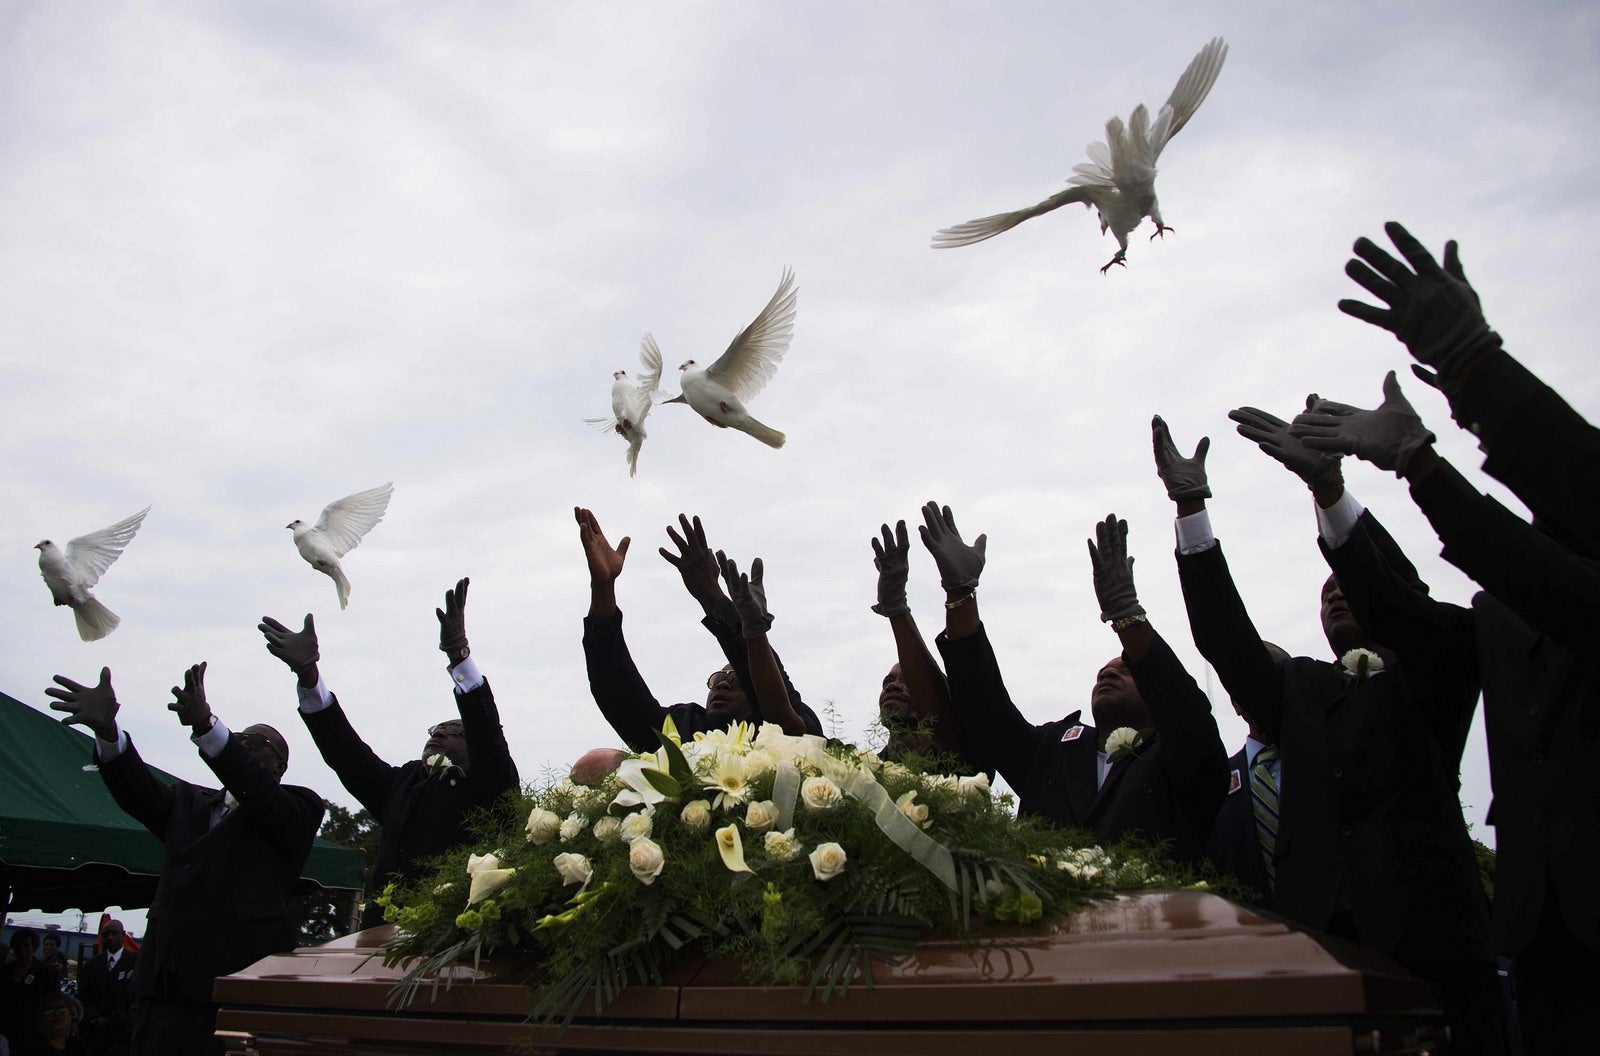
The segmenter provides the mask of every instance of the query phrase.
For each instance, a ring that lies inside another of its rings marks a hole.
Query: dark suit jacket
[[[1493,797],[1488,821],[1496,828],[1495,949],[1512,956],[1527,947],[1537,933],[1548,888],[1553,888],[1567,926],[1580,942],[1600,954],[1600,904],[1594,896],[1594,878],[1600,871],[1600,766],[1600,662],[1592,629],[1597,609],[1578,604],[1584,581],[1582,563],[1470,485],[1446,463],[1411,491],[1445,543],[1443,556],[1482,584],[1497,586],[1473,597],[1471,611],[1410,595],[1397,585],[1380,579],[1373,598],[1360,600],[1396,634],[1426,639],[1458,651],[1462,664],[1481,673]]]
[[[976,634],[952,642],[944,632],[936,638],[949,680],[952,705],[976,767],[998,770],[1019,796],[1020,811],[1045,817],[1061,826],[1091,829],[1103,846],[1135,831],[1155,839],[1172,839],[1174,855],[1187,861],[1197,858],[1226,788],[1226,756],[1206,697],[1160,637],[1144,659],[1128,666],[1151,712],[1156,729],[1137,756],[1117,762],[1097,789],[1097,730],[1080,721],[1081,712],[1035,727],[1022,716],[1008,694],[984,628]]]
[[[660,747],[659,730],[669,716],[682,737],[727,726],[711,719],[700,702],[660,706],[632,660],[622,630],[622,614],[619,609],[613,617],[584,619],[583,647],[592,694],[603,715],[626,745],[634,751],[652,751]],[[748,650],[733,603],[725,598],[700,622],[714,635],[751,701],[752,721],[763,721],[756,703],[748,660]],[[783,675],[791,704],[810,734],[825,735],[819,719],[805,703],[784,670]]]
[[[86,1007],[88,1017],[100,1017],[125,1026],[131,1026],[132,1017],[130,1004],[132,979],[139,960],[138,952],[124,948],[120,954],[114,973],[108,965],[108,953],[102,952],[87,960],[80,969],[78,995]]]
[[[1273,909],[1295,920],[1322,930],[1339,911],[1348,909],[1361,942],[1413,966],[1489,960],[1487,905],[1457,797],[1459,745],[1443,746],[1428,716],[1454,709],[1469,716],[1478,692],[1469,672],[1461,672],[1449,701],[1419,704],[1404,654],[1391,669],[1360,681],[1338,665],[1301,656],[1274,665],[1239,598],[1220,545],[1178,558],[1180,577],[1197,646],[1254,726],[1280,747],[1282,774]],[[1447,680],[1444,673],[1431,672],[1426,683],[1436,689]]]
[[[1268,908],[1272,906],[1269,881],[1266,871],[1255,819],[1250,786],[1250,766],[1245,747],[1227,760],[1230,774],[1227,794],[1217,812],[1205,845],[1205,856],[1221,871],[1234,876],[1255,894],[1257,904]]]
[[[384,762],[357,734],[337,700],[321,711],[300,713],[326,764],[336,772],[345,788],[372,814],[381,828],[368,891],[376,897],[391,880],[403,882],[417,863],[457,846],[465,837],[463,819],[470,810],[492,808],[506,792],[519,789],[519,774],[512,759],[490,687],[486,681],[470,693],[454,693],[468,746],[470,765],[467,771],[431,776],[423,759],[413,759],[397,766]],[[363,911],[362,928],[382,923],[382,909],[370,900]]]
[[[214,808],[223,800],[223,792],[179,781],[165,786],[149,772],[132,743],[112,761],[100,763],[100,775],[120,807],[164,842],[163,864],[133,980],[135,994],[210,1003],[213,979],[243,968],[269,954],[294,949],[296,934],[289,904],[291,891],[309,854],[324,813],[321,797],[305,787],[282,785],[253,769],[235,734],[215,760],[200,755],[241,804],[214,828],[209,824]]]

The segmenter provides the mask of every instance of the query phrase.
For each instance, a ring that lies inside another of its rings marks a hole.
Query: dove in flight
[[[80,639],[93,642],[105,637],[119,625],[121,619],[88,591],[118,558],[137,532],[150,508],[144,510],[100,530],[71,539],[64,551],[48,538],[34,545],[40,552],[38,563],[43,578],[50,590],[55,605],[72,607]]]
[[[382,520],[393,491],[393,483],[387,484],[347,496],[328,505],[314,526],[297,519],[285,526],[293,532],[293,540],[300,554],[312,567],[333,579],[336,586],[341,610],[346,609],[350,590],[350,584],[338,560],[357,546],[368,532]]]
[[[797,301],[794,274],[787,268],[774,295],[754,321],[743,330],[715,362],[702,368],[692,358],[679,366],[683,374],[680,394],[664,402],[685,403],[716,427],[739,429],[772,448],[782,448],[786,435],[749,416],[742,401],[756,396],[772,377],[791,342]]]
[[[655,395],[659,390],[659,383],[663,359],[652,335],[646,334],[641,343],[640,357],[643,368],[637,380],[631,379],[625,370],[614,371],[611,397],[612,413],[611,417],[585,418],[585,422],[614,431],[628,441],[626,456],[630,469],[630,477],[635,475],[638,455],[646,434],[642,424],[653,405]]]
[[[1097,209],[1103,235],[1109,229],[1120,248],[1100,271],[1104,275],[1112,265],[1125,265],[1128,236],[1148,215],[1157,226],[1151,240],[1173,229],[1163,223],[1155,191],[1156,161],[1167,142],[1188,123],[1211,89],[1227,56],[1228,46],[1221,37],[1214,38],[1195,56],[1152,123],[1144,103],[1135,108],[1126,125],[1115,115],[1106,124],[1106,141],[1088,145],[1089,162],[1076,165],[1067,189],[1029,208],[973,220],[940,231],[933,237],[933,248],[952,248],[980,242],[1010,229],[1026,220],[1068,204],[1080,202]]]

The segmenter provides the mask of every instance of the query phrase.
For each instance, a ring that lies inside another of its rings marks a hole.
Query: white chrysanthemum
[[[628,842],[652,836],[654,810],[645,810],[628,815],[620,822],[620,838]]]
[[[764,850],[772,858],[779,861],[788,861],[797,856],[800,850],[800,843],[795,837],[795,830],[791,828],[782,832],[767,832],[764,837]]]
[[[629,842],[629,867],[634,876],[642,883],[647,885],[652,884],[664,869],[664,853],[659,845],[647,837],[639,837]]]
[[[896,801],[896,805],[902,814],[914,823],[920,826],[929,820],[929,806],[915,803],[917,792],[913,790],[901,795]]]
[[[588,816],[592,817],[604,811],[609,801],[609,797],[606,791],[600,788],[590,787],[579,787],[573,798],[574,809]]]
[[[769,800],[750,803],[747,808],[745,820],[745,827],[753,833],[763,833],[771,829],[777,821],[778,810],[774,801]]]
[[[711,818],[711,806],[708,800],[698,799],[692,801],[685,805],[680,814],[681,819],[685,825],[693,829],[703,829],[709,825]]]
[[[602,842],[608,842],[618,838],[621,822],[615,817],[607,815],[596,821],[592,828],[592,832],[596,839]]]
[[[717,791],[712,806],[722,810],[732,809],[744,801],[747,786],[742,757],[730,754],[721,754],[717,758],[704,788]]]
[[[1116,755],[1132,749],[1138,738],[1138,732],[1133,728],[1124,726],[1114,729],[1107,737],[1105,748],[1108,755]]]
[[[801,786],[801,799],[809,811],[822,812],[833,810],[843,802],[844,794],[841,788],[829,778],[815,775],[804,780]]]
[[[583,832],[588,827],[588,820],[581,813],[575,812],[563,820],[558,831],[560,842],[569,842]]]
[[[543,844],[555,839],[560,830],[562,819],[554,813],[544,808],[534,808],[530,813],[525,828],[526,841],[536,844]]]
[[[1376,674],[1384,670],[1384,662],[1379,654],[1364,648],[1356,648],[1350,650],[1341,656],[1340,663],[1349,674],[1359,677],[1365,677]]]
[[[847,854],[841,845],[835,842],[828,842],[820,845],[813,850],[808,857],[817,880],[826,882],[841,874],[847,864]]]

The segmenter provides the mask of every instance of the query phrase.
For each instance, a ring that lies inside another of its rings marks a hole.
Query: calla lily
[[[647,770],[654,770],[658,779],[666,775],[656,768],[648,765],[646,761],[636,758],[630,758],[623,761],[616,770],[617,779],[624,787],[613,800],[614,805],[627,809],[638,806],[653,806],[662,802],[667,798],[667,794],[658,788],[647,775]]]
[[[513,868],[479,869],[472,875],[468,898],[468,906],[476,904],[506,885],[517,871]]]
[[[737,873],[754,873],[746,863],[742,849],[742,841],[737,826],[731,824],[715,831],[715,836],[719,852],[725,866],[729,871]]]

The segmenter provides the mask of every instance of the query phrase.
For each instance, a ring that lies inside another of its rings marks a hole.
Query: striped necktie
[[[1275,887],[1275,874],[1274,853],[1276,848],[1279,820],[1278,781],[1272,766],[1279,760],[1279,750],[1273,746],[1266,746],[1257,753],[1250,772],[1250,782],[1252,805],[1258,838],[1269,883]]]

